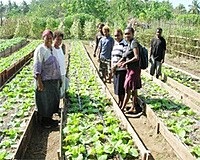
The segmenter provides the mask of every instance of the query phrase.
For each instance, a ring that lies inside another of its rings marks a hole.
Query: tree
[[[27,2],[23,0],[21,8],[21,10],[24,15],[29,12],[29,7],[27,3],[25,3]]]
[[[190,9],[189,8],[189,13],[195,14],[199,14],[200,12],[200,2],[197,1],[199,0],[193,0],[192,3],[192,5],[189,5]]]
[[[174,10],[176,14],[185,14],[187,12],[185,6],[183,4],[179,4],[175,9],[176,10]]]
[[[0,3],[0,26],[4,25],[3,24],[3,16],[5,11],[5,7],[2,2],[1,0]]]

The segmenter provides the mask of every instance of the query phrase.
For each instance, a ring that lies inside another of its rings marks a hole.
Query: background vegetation
[[[180,53],[189,54],[193,56],[200,56],[199,50],[200,48],[200,4],[199,0],[193,0],[191,5],[189,6],[189,10],[186,10],[185,5],[181,4],[175,8],[167,0],[160,2],[153,0],[77,0],[33,0],[29,5],[24,1],[18,6],[14,1],[12,4],[10,0],[7,5],[3,4],[0,0],[0,38],[24,37],[33,38],[41,38],[42,31],[46,28],[53,30],[59,29],[65,33],[65,38],[93,39],[97,30],[96,25],[100,22],[108,24],[111,29],[111,34],[115,28],[119,28],[124,29],[128,24],[134,27],[136,31],[136,35],[140,42],[147,46],[149,46],[150,41],[155,32],[155,29],[159,26],[163,28],[164,32],[163,34],[168,42],[168,52],[178,54]]]

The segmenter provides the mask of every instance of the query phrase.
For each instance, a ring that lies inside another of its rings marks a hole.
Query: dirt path
[[[152,160],[154,159],[157,160],[176,160],[178,159],[173,150],[161,134],[156,134],[156,129],[152,127],[150,123],[146,117],[144,116],[139,117],[141,118],[129,118],[129,122],[130,121],[132,126],[134,127],[137,132],[139,136],[146,146],[150,151],[153,157],[152,156]],[[84,42],[86,49],[96,66],[97,68],[98,66],[98,64],[97,59],[92,56],[93,54],[93,50],[91,46],[88,43]],[[118,98],[114,95],[113,88],[113,84],[106,84],[110,90],[115,99]]]

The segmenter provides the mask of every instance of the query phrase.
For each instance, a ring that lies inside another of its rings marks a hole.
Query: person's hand
[[[122,62],[121,65],[122,68],[125,67],[126,63],[124,62]]]
[[[38,83],[37,90],[39,91],[43,91],[44,89],[43,83],[40,81]]]

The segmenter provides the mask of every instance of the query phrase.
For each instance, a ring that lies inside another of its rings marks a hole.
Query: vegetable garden
[[[73,41],[70,43],[71,47],[68,70],[68,76],[70,80],[70,87],[67,94],[68,98],[67,108],[66,112],[62,111],[63,115],[63,119],[60,132],[61,139],[60,144],[60,159],[96,159],[100,160],[113,159],[150,159],[149,155],[144,156],[133,136],[122,119],[116,112],[121,112],[120,110],[116,110],[112,101],[105,91],[106,86],[101,81],[98,76],[97,71],[91,66],[92,64],[88,58],[81,41]],[[41,41],[37,40],[33,40],[29,44],[18,51],[13,53],[7,57],[0,59],[1,66],[0,70],[2,75],[13,74],[13,76],[9,77],[4,83],[1,88],[0,105],[0,124],[1,128],[0,135],[0,159],[11,159],[16,156],[20,147],[23,138],[27,136],[25,133],[30,124],[31,118],[35,119],[37,117],[33,116],[34,111],[34,94],[32,70],[32,62],[31,60],[33,51]],[[146,113],[148,119],[166,139],[175,151],[178,157],[182,159],[189,157],[192,159],[200,159],[200,123],[199,125],[200,118],[199,111],[190,106],[185,105],[182,101],[173,97],[170,92],[160,88],[144,74],[142,77],[143,87],[139,93],[142,100],[145,101],[147,106]],[[195,77],[182,72],[168,66],[164,66],[163,70],[166,77],[169,77],[193,91],[198,97],[200,84],[199,79]],[[167,136],[162,133],[165,128],[166,133],[173,137],[173,142],[177,140],[176,146],[183,148],[178,151],[171,143]],[[12,66],[19,69],[10,71]],[[119,113],[125,118],[126,115]],[[16,67],[19,62],[21,66]],[[181,155],[183,150],[185,153]]]
[[[103,93],[102,89],[99,85],[97,78],[89,65],[88,66],[89,62],[84,52],[84,48],[78,43],[73,42],[72,49],[70,55],[70,62],[69,77],[71,83],[69,93],[69,98],[70,102],[67,115],[66,125],[63,129],[63,146],[62,148],[65,155],[66,159],[109,159],[117,158],[128,159],[136,159],[139,155],[137,149],[134,145],[133,141],[131,137],[127,132],[123,130],[123,126],[113,113],[110,101]]]

